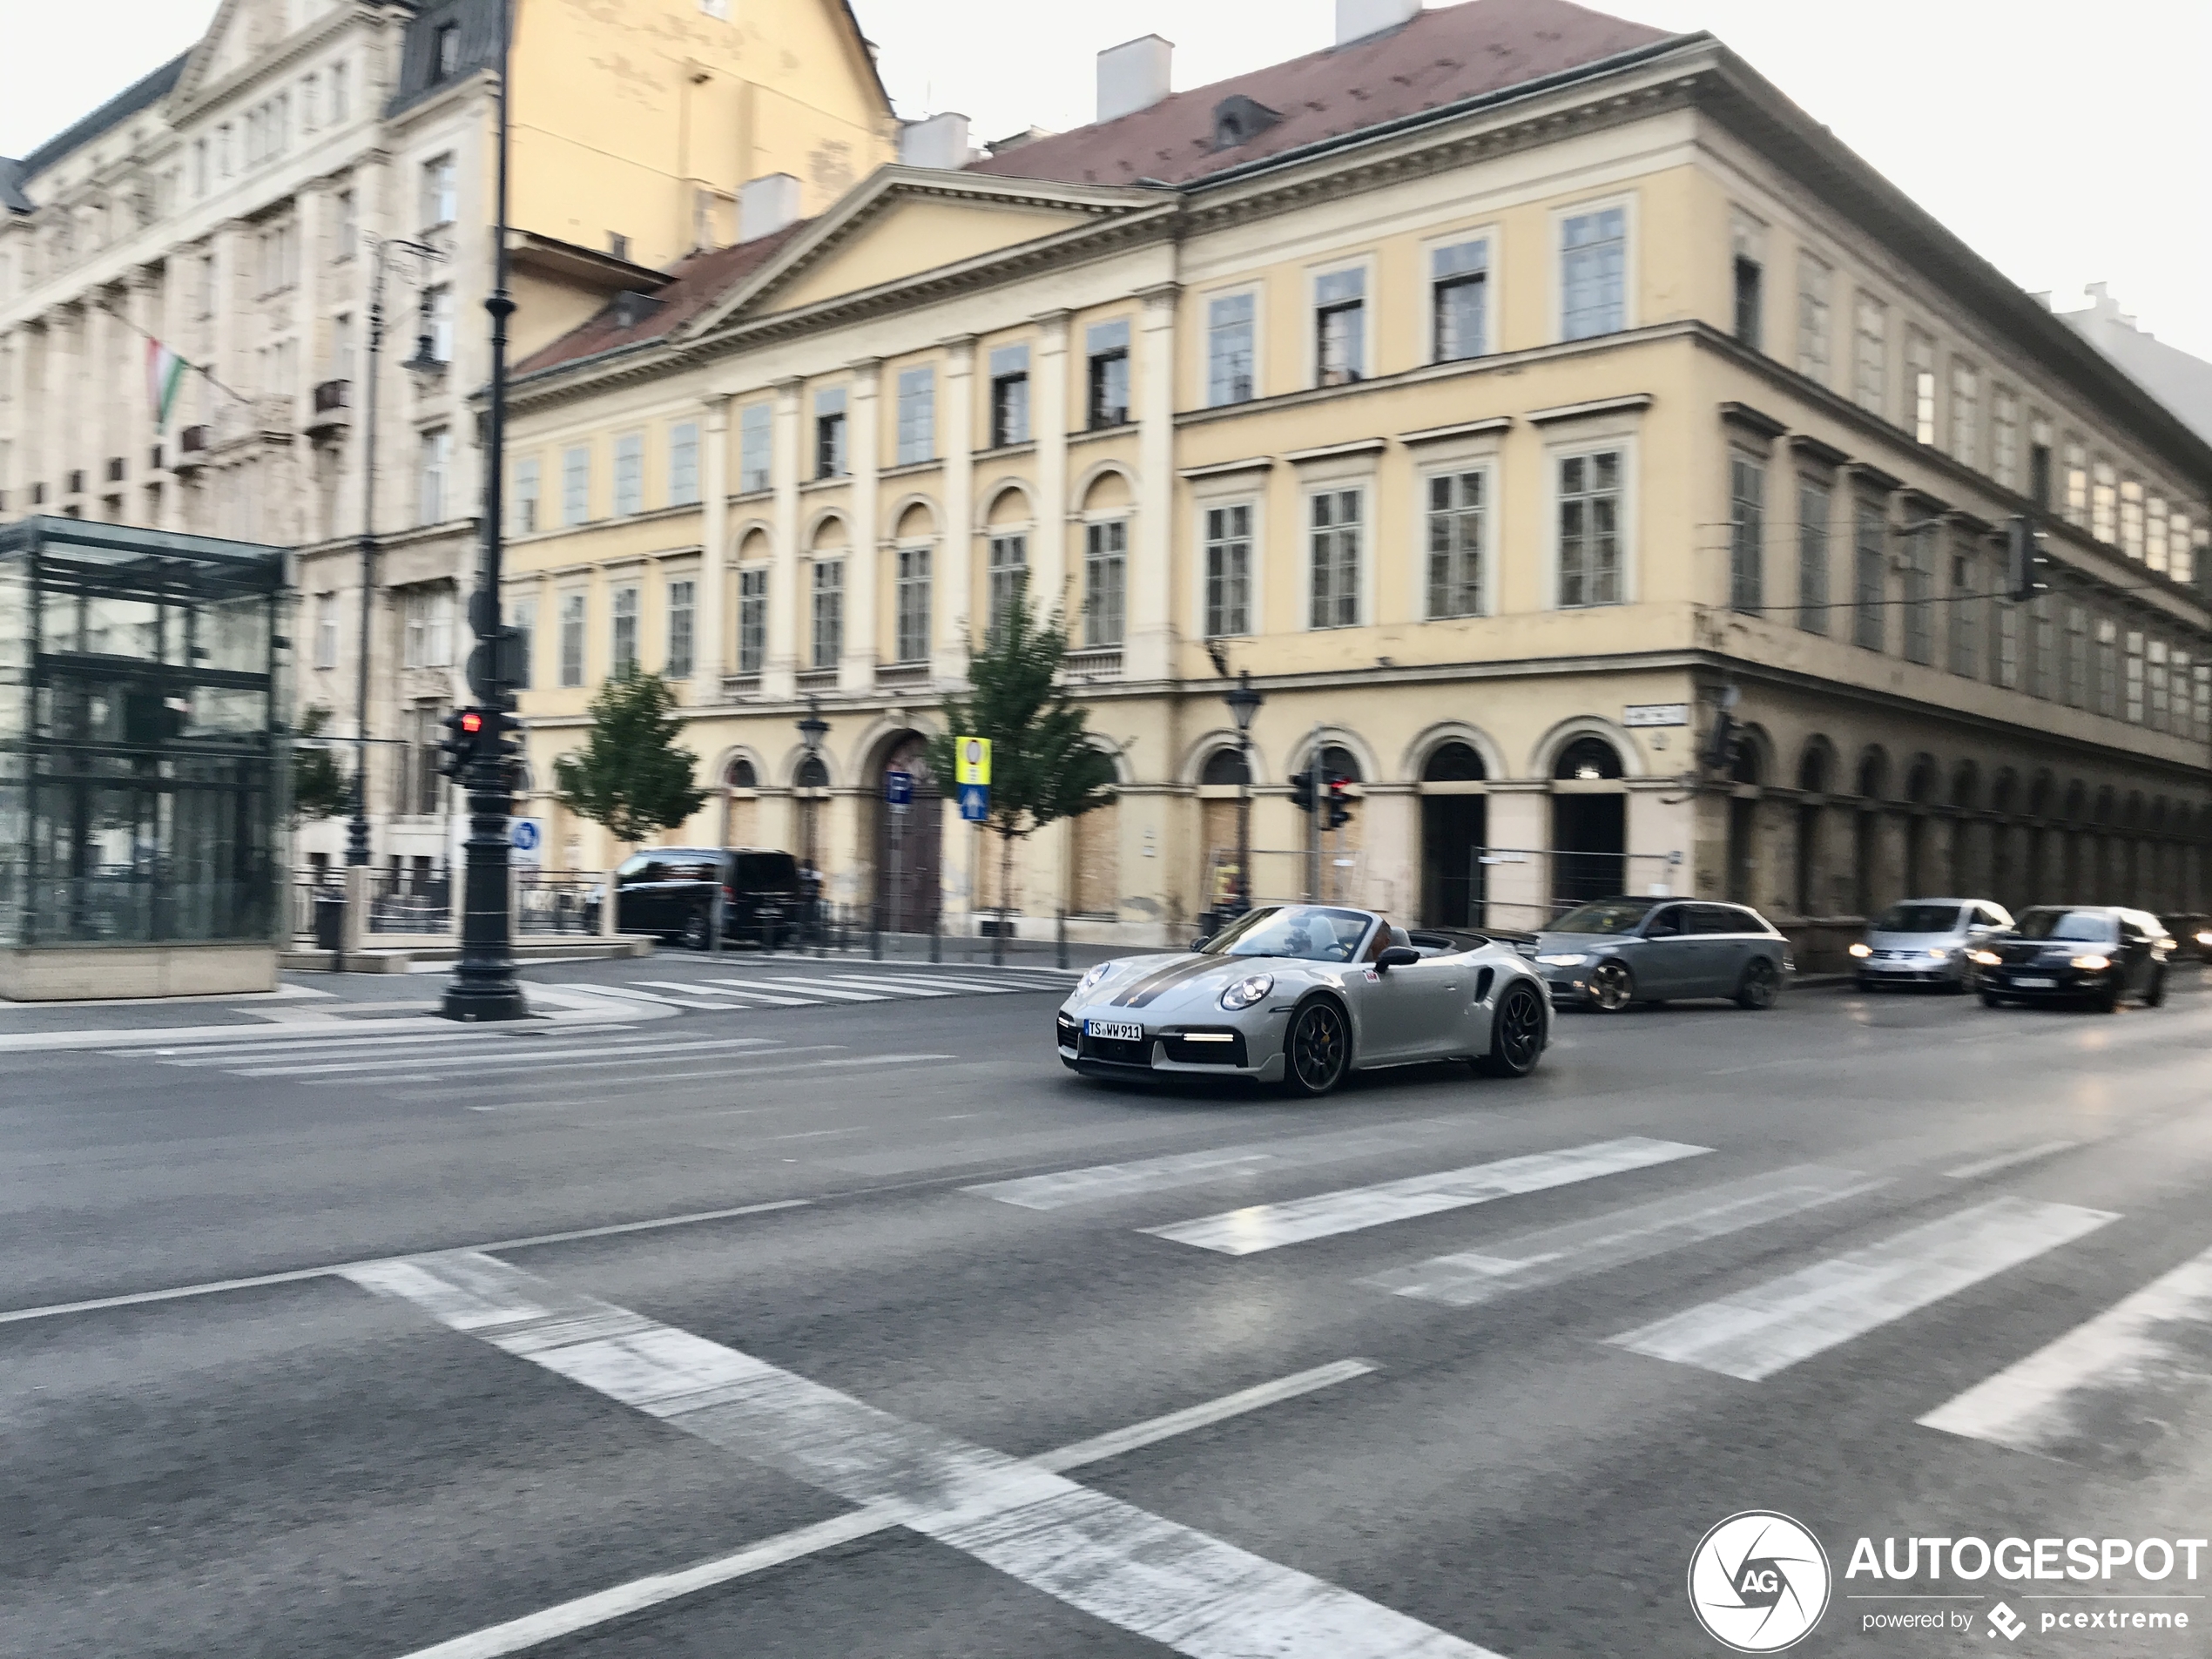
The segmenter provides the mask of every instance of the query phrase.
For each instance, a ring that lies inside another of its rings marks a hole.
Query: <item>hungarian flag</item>
[[[158,341],[147,341],[146,363],[150,403],[155,417],[157,433],[165,431],[185,374],[192,367],[182,357]]]

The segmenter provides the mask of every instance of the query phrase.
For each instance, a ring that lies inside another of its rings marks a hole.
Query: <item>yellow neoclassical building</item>
[[[530,635],[529,811],[548,819],[552,863],[599,869],[619,853],[548,792],[596,686],[629,664],[675,681],[711,802],[686,834],[815,850],[835,899],[891,907],[882,775],[912,765],[992,615],[1018,592],[1065,610],[1074,642],[1066,669],[1121,779],[1116,805],[1025,845],[1011,900],[1031,929],[1136,944],[1179,940],[1232,881],[1245,770],[1224,693],[1245,672],[1265,700],[1250,730],[1251,887],[1260,899],[1319,891],[1431,921],[1528,926],[1561,902],[1619,889],[1734,895],[1788,917],[1854,914],[1914,890],[2203,905],[2212,827],[2206,536],[2212,449],[1708,35],[1671,36],[1547,0],[1419,9],[1408,0],[1346,0],[1333,48],[1210,87],[1172,92],[1167,43],[1148,37],[1100,55],[1098,124],[971,152],[958,117],[908,130],[905,153],[830,206],[689,263],[658,293],[624,297],[521,366],[512,410],[508,612]],[[958,927],[997,894],[966,826],[927,792],[901,846],[897,914]],[[1286,779],[1313,762],[1357,779],[1354,817],[1312,863]],[[2044,535],[2040,596],[2005,597],[2004,527],[2025,515]],[[813,759],[796,724],[818,707],[829,735]]]

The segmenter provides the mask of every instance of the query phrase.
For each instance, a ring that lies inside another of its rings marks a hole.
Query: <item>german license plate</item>
[[[1136,1023],[1095,1020],[1088,1020],[1085,1023],[1086,1035],[1097,1039],[1124,1041],[1141,1041],[1143,1034],[1142,1026]]]
[[[2020,988],[2033,989],[2049,989],[2057,988],[2055,978],[2042,976],[2020,976],[2014,979],[2013,984]]]

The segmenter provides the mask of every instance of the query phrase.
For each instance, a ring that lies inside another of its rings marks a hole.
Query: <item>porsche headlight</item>
[[[1586,954],[1569,953],[1541,955],[1534,958],[1539,964],[1548,966],[1568,967],[1581,965],[1589,960]]]
[[[1224,990],[1219,999],[1219,1005],[1226,1010],[1236,1011],[1248,1008],[1267,996],[1274,988],[1273,975],[1262,974],[1250,976],[1234,982]]]
[[[1092,967],[1083,974],[1075,988],[1076,994],[1079,995],[1090,990],[1110,973],[1113,964],[1109,962],[1102,962]]]

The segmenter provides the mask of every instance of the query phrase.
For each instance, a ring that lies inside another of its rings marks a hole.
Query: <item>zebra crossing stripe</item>
[[[236,1076],[256,1077],[404,1071],[435,1062],[440,1070],[434,1076],[464,1069],[498,1067],[519,1073],[586,1064],[627,1065],[647,1055],[655,1059],[671,1054],[753,1048],[771,1044],[772,1039],[747,1037],[656,1043],[643,1047],[577,1047],[551,1049],[521,1049],[502,1053],[475,1052],[460,1055],[413,1055],[385,1059],[348,1060],[234,1069]]]
[[[1887,1324],[2110,1223],[2116,1215],[2069,1205],[2006,1197],[1945,1217],[1871,1244],[1611,1338],[1610,1343],[1631,1351],[1754,1382]]]
[[[1251,1206],[1142,1231],[1228,1255],[1240,1256],[1702,1155],[1711,1149],[1633,1136],[1557,1151],[1525,1156],[1281,1203]]]
[[[761,982],[771,986],[801,992],[812,998],[823,998],[848,1002],[881,1001],[893,999],[880,991],[841,985],[830,981],[800,978],[779,977]]]
[[[958,991],[916,985],[912,982],[869,975],[840,974],[833,979],[786,981],[783,982],[819,987],[837,986],[858,989],[864,988],[873,993],[918,997],[957,996]]]
[[[2093,1318],[1918,1420],[1922,1426],[2075,1463],[2139,1465],[2172,1447],[2172,1426],[2187,1420],[2212,1392],[2212,1349],[2208,1349],[2208,1326],[2212,1326],[2212,1251],[2207,1251],[2170,1271]]]
[[[748,981],[727,979],[713,979],[699,981],[702,985],[719,988],[710,993],[716,995],[746,998],[779,1007],[819,1006],[813,999],[783,995],[756,988]]]
[[[1337,1131],[1226,1146],[981,1184],[963,1188],[962,1191],[1019,1207],[1040,1211],[1203,1184],[1258,1172],[1407,1150],[1422,1136],[1444,1128],[1440,1123],[1407,1124],[1391,1133],[1371,1130]]]
[[[840,982],[865,983],[926,990],[949,988],[988,995],[1018,994],[1035,988],[943,975],[917,976],[902,976],[889,974],[869,974],[864,976],[840,975]]]

